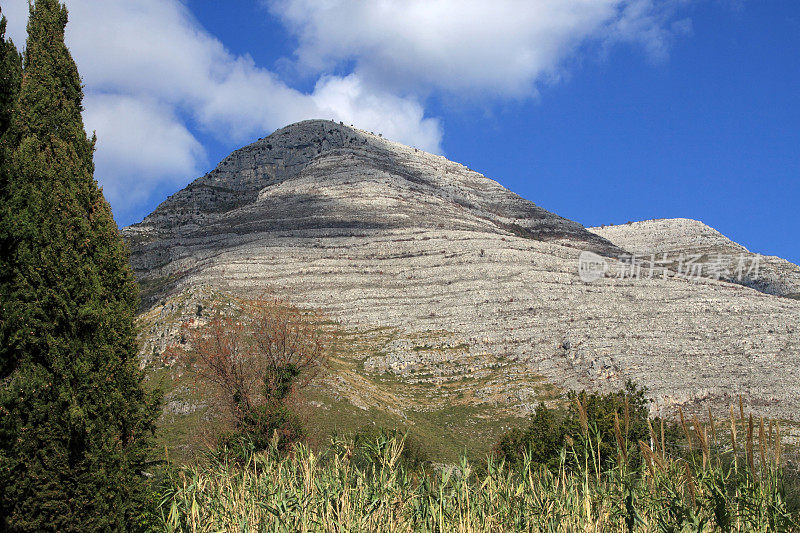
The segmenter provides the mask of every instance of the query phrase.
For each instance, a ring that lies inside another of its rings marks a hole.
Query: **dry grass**
[[[477,472],[465,459],[459,465],[436,470],[407,470],[401,460],[402,440],[379,437],[364,450],[356,450],[348,441],[335,441],[320,455],[300,445],[289,456],[281,455],[274,449],[251,455],[244,466],[218,461],[171,471],[161,502],[161,524],[166,531],[435,531],[439,532],[508,531],[793,531],[798,529],[798,517],[787,510],[782,487],[780,432],[779,425],[740,413],[730,419],[731,436],[721,443],[719,425],[711,418],[702,425],[695,417],[690,424],[681,414],[686,449],[671,455],[665,451],[663,428],[651,428],[649,442],[627,442],[623,428],[629,424],[624,412],[616,422],[617,461],[610,469],[604,471],[594,450],[599,449],[598,433],[590,420],[582,421],[584,442],[568,446],[562,456],[561,467],[552,472],[525,461],[518,469],[490,461]],[[641,450],[642,464],[628,464],[628,456],[635,445]],[[355,455],[367,453],[371,461],[354,461]]]

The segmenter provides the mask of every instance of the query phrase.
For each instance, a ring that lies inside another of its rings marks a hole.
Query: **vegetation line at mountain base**
[[[583,407],[582,432],[563,449],[554,468],[535,463],[527,453],[517,465],[491,459],[481,466],[466,462],[440,469],[421,467],[403,459],[403,437],[380,435],[354,446],[352,440],[333,439],[325,451],[317,453],[300,444],[288,455],[280,451],[277,442],[262,453],[251,453],[244,464],[217,458],[203,465],[172,468],[165,475],[158,513],[161,527],[167,531],[640,531],[792,531],[798,529],[798,513],[788,505],[777,426],[736,418],[714,426],[714,422],[683,424],[683,450],[670,453],[657,428],[650,425],[647,441],[626,441],[624,416],[616,418],[612,457],[602,457],[602,433]],[[732,433],[723,441],[722,430],[729,423]],[[638,450],[638,463],[633,458],[633,450]]]

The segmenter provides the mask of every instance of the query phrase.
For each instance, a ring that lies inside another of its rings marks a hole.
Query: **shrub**
[[[265,450],[271,447],[282,453],[288,452],[296,442],[301,442],[305,437],[305,432],[300,416],[285,405],[279,403],[257,407],[248,413],[236,427],[218,436],[212,454],[219,459],[231,460],[243,465],[253,453]]]
[[[216,440],[221,448],[265,450],[275,438],[283,451],[304,437],[301,420],[296,412],[297,392],[309,383],[324,364],[326,339],[312,318],[298,308],[281,300],[259,300],[239,301],[236,305],[237,311],[225,316],[218,313],[205,324],[194,328],[186,327],[186,344],[176,354],[196,376],[196,386],[209,397],[225,428]]]
[[[550,409],[540,402],[525,429],[513,429],[503,435],[495,447],[495,455],[512,464],[519,464],[525,460],[554,469],[558,466],[568,441],[572,442],[576,454],[582,457],[585,440],[579,437],[585,432],[591,432],[602,466],[606,467],[617,458],[621,447],[630,458],[639,458],[640,452],[637,443],[648,438],[648,415],[646,391],[629,381],[623,390],[605,394],[581,392],[568,394],[569,405],[566,410]],[[572,454],[567,460],[574,460],[576,455]]]
[[[640,455],[637,441],[648,439],[649,431],[648,427],[649,411],[647,406],[646,389],[637,387],[630,379],[622,390],[604,394],[583,392],[577,393],[571,392],[567,395],[570,400],[568,415],[565,420],[565,433],[571,436],[580,450],[583,440],[578,438],[586,429],[592,432],[596,447],[599,447],[599,459],[605,468],[618,457],[620,451],[637,461]]]
[[[527,428],[523,429],[516,428],[509,431],[501,437],[496,447],[496,453],[512,465],[519,465],[527,454],[533,463],[545,465],[552,469],[558,468],[561,453],[564,448],[566,440],[566,431],[562,413],[547,408],[543,402],[536,409]]]
[[[376,463],[383,452],[386,445],[392,441],[403,441],[403,448],[398,460],[406,469],[413,470],[430,464],[430,458],[421,441],[411,433],[404,433],[397,429],[389,429],[378,426],[364,426],[352,436],[353,450],[353,461],[362,467]]]

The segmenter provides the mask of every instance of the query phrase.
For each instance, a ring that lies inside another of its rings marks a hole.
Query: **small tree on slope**
[[[182,358],[196,377],[198,389],[209,397],[222,423],[229,431],[216,436],[216,444],[223,446],[245,442],[259,450],[266,449],[277,433],[279,449],[286,450],[303,437],[303,429],[296,409],[299,403],[296,392],[308,385],[326,363],[329,337],[318,325],[318,317],[311,316],[289,303],[278,299],[237,301],[238,311],[226,315],[218,314],[199,327],[187,328],[188,346],[173,349],[175,356]]]
[[[87,138],[81,118],[83,93],[77,69],[63,41],[68,12],[57,0],[37,0],[31,7],[21,86],[7,134],[12,145],[0,210],[0,456],[0,529],[14,531],[116,531],[130,529],[140,511],[145,494],[143,472],[158,409],[157,401],[145,393],[137,366],[134,319],[139,297],[125,247],[108,205],[93,177],[94,139]]]

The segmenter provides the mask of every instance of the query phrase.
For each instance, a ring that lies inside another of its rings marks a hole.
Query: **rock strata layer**
[[[593,232],[635,255],[637,261],[647,264],[654,260],[661,261],[665,259],[673,270],[690,274],[694,271],[705,277],[726,280],[748,286],[765,293],[789,297],[800,293],[800,267],[781,258],[752,253],[744,247],[732,241],[713,228],[692,219],[658,219],[617,225],[588,228]]]
[[[124,230],[148,307],[187,287],[200,286],[247,294],[268,291],[320,310],[348,325],[396,328],[412,336],[438,334],[449,355],[416,349],[407,342],[393,342],[386,353],[369,354],[363,367],[369,372],[391,372],[404,379],[423,373],[445,380],[468,376],[500,360],[514,362],[560,386],[603,389],[619,387],[629,378],[647,387],[658,405],[724,405],[741,393],[764,415],[795,419],[800,411],[800,301],[775,296],[743,285],[707,278],[688,280],[669,270],[656,277],[636,280],[616,277],[613,271],[588,284],[578,276],[578,257],[584,249],[612,259],[641,243],[611,231],[587,231],[581,225],[548,212],[460,164],[330,121],[307,121],[292,125],[231,154],[216,169],[168,199],[143,221]],[[508,382],[507,398],[521,397],[518,383]]]

